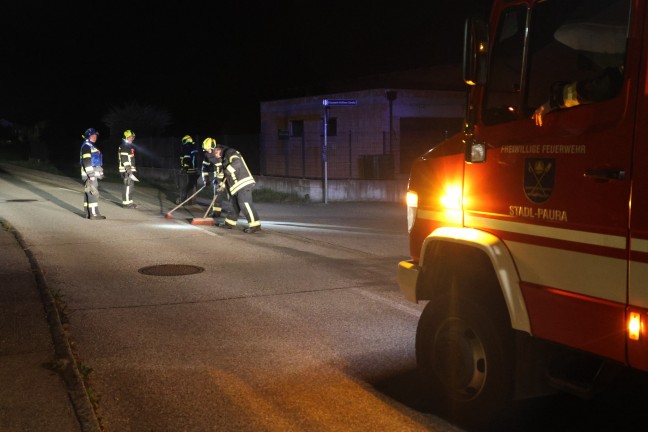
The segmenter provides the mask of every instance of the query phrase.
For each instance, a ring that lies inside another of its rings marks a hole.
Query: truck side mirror
[[[488,25],[483,19],[476,17],[471,17],[466,20],[465,26],[464,43],[463,78],[466,83],[471,86],[486,84],[488,57]]]

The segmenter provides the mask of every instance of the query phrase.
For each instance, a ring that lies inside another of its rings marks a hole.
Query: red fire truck
[[[648,372],[648,78],[648,17],[646,0],[494,0],[489,21],[476,18],[467,21],[463,76],[468,86],[464,131],[429,150],[412,164],[407,196],[411,259],[398,264],[398,283],[406,299],[428,302],[420,318],[416,336],[416,356],[436,407],[450,417],[478,423],[506,412],[512,401],[560,390],[586,397],[593,395],[625,368]]]

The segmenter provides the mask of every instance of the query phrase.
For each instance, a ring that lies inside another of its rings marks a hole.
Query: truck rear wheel
[[[513,333],[508,322],[508,315],[497,312],[500,307],[474,302],[463,297],[457,298],[442,297],[431,301],[424,310],[419,321],[416,338],[417,363],[422,372],[436,411],[442,415],[461,424],[471,425],[486,424],[503,416],[511,405],[513,394],[514,373],[513,350]]]

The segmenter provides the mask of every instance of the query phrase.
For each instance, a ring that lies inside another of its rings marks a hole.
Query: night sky
[[[319,94],[335,81],[460,61],[462,53],[463,23],[469,14],[485,14],[490,0],[395,2],[389,5],[362,1],[189,1],[163,3],[150,1],[90,1],[74,6],[67,2],[13,0],[4,2],[0,16],[0,40],[4,59],[0,74],[0,117],[23,124],[48,119],[77,131],[93,125],[101,130],[100,118],[112,107],[132,103],[157,106],[169,112],[175,122],[168,133],[255,133],[258,129],[259,101]]]

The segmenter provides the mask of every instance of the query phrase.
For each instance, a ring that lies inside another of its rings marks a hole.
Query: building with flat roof
[[[364,90],[350,90],[318,95],[261,102],[260,108],[261,175],[300,178],[323,178],[325,169],[329,179],[381,179],[406,178],[413,160],[447,137],[461,130],[465,106],[465,93],[461,85],[457,84],[459,74],[443,77],[448,83],[439,82],[441,71],[426,69],[408,77],[402,74],[365,81],[363,85],[385,83],[437,88],[378,87]],[[348,88],[359,87],[359,83],[347,83]],[[422,79],[426,73],[431,76],[426,81]],[[325,105],[324,101],[341,102]]]

